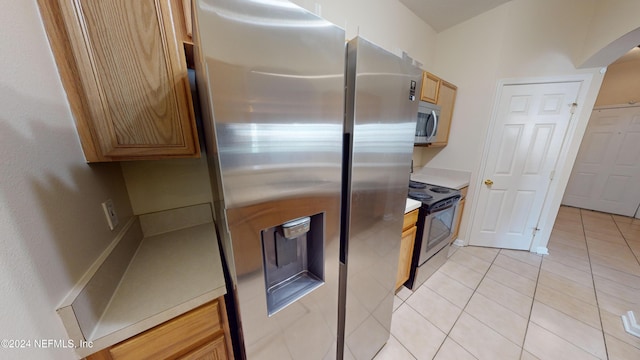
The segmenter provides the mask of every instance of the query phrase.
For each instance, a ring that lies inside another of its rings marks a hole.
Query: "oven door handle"
[[[451,208],[457,205],[458,201],[454,202],[452,202],[452,203],[446,206],[439,208],[430,210],[432,211],[430,215],[436,213],[434,212],[438,212],[446,210]]]

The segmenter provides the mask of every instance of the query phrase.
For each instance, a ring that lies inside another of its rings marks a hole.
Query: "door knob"
[[[484,181],[484,184],[489,186],[493,185],[493,181],[489,179],[488,179]]]

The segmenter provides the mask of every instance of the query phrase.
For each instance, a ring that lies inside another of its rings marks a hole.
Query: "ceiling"
[[[505,3],[511,0],[398,0],[433,28],[436,32],[440,32]]]

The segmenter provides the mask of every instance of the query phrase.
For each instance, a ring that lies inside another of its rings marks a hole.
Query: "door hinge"
[[[571,114],[575,114],[575,111],[578,105],[575,101],[574,103],[570,104],[571,107],[570,112]]]
[[[553,170],[551,171],[549,176],[550,180],[553,180],[555,176],[555,170]]]
[[[535,238],[536,233],[540,230],[542,229],[535,227],[532,232],[532,233]]]

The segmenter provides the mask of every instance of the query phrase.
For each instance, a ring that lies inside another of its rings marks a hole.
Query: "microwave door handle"
[[[438,124],[438,120],[436,112],[433,109],[432,111],[432,115],[434,119],[434,126],[431,135],[428,137],[430,138],[434,137],[436,135]]]

